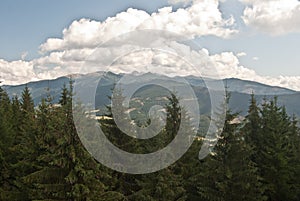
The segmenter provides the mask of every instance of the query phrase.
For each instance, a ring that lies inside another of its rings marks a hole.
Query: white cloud
[[[190,4],[192,1],[193,0],[168,0],[168,3],[175,5],[181,4],[186,5]]]
[[[280,35],[290,33],[294,33],[292,32],[299,33],[300,31],[300,2],[297,0],[239,0],[247,5],[244,11],[242,18],[244,20],[245,24],[251,26],[260,31],[267,33],[271,35]]]
[[[9,62],[2,59],[0,59],[0,78],[4,83],[5,84],[16,84],[23,83],[31,81],[36,80],[36,77],[33,71],[33,63],[20,60],[16,61]]]
[[[245,52],[239,52],[238,54],[237,52],[237,57],[243,57],[247,55]]]
[[[193,50],[188,46],[173,41],[165,42],[161,46],[162,51],[158,50],[143,49],[142,47],[128,46],[120,46],[114,47],[98,48],[94,54],[91,53],[96,49],[78,49],[53,52],[49,55],[30,61],[17,61],[9,62],[4,60],[0,60],[0,80],[4,80],[6,84],[18,84],[43,79],[50,79],[65,75],[84,72],[87,73],[101,70],[110,70],[116,73],[143,72],[157,72],[168,75],[179,75],[183,76],[190,75],[200,75],[204,77],[210,77],[229,78],[233,77],[248,80],[255,81],[270,85],[289,88],[300,91],[300,76],[281,76],[277,77],[263,76],[258,75],[255,71],[245,67],[240,64],[239,57],[232,52],[225,52],[218,54],[210,54],[207,49],[201,49],[197,51]],[[123,55],[119,58],[107,69],[106,66],[119,55]],[[138,48],[141,51],[131,52],[125,54],[128,50]],[[194,66],[187,65],[186,61],[193,61]],[[90,55],[90,59],[85,59]],[[165,51],[170,50],[171,52]]]
[[[28,52],[22,52],[21,57],[22,60],[25,60],[28,54]]]
[[[218,7],[219,3],[218,0],[197,0],[190,7],[183,9],[182,8],[172,12],[172,7],[165,7],[150,15],[144,11],[130,8],[126,12],[122,12],[113,17],[109,18],[103,22],[86,19],[82,19],[75,21],[67,28],[63,30],[63,38],[50,38],[43,44],[40,47],[41,52],[44,53],[54,51],[79,48],[93,48],[106,41],[119,35],[136,30],[150,29],[167,30],[188,37],[192,38],[205,35],[215,35],[219,37],[227,38],[239,32],[233,28],[235,22],[233,18],[224,19]]]
[[[254,61],[258,61],[260,59],[258,57],[254,57],[252,58]]]
[[[109,18],[103,22],[87,19],[82,19],[74,21],[72,23],[69,27],[63,30],[63,39],[55,38],[50,38],[43,44],[40,47],[41,52],[45,52],[62,50],[70,49],[83,48],[92,48],[96,47],[100,44],[118,35],[132,31],[134,31],[145,19],[149,18],[149,14],[144,11],[129,8],[126,12],[119,13],[114,17]]]

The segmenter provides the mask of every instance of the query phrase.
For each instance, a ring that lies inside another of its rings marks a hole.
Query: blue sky
[[[220,12],[222,15],[221,23],[231,17],[234,18],[234,23],[229,25],[230,29],[234,29],[239,32],[229,37],[218,33],[212,34],[192,33],[192,36],[199,46],[208,50],[210,55],[222,54],[224,52],[232,52],[236,59],[237,57],[240,64],[233,64],[239,67],[244,67],[255,72],[260,77],[252,80],[264,82],[263,76],[268,77],[272,77],[273,82],[267,79],[264,83],[278,85],[289,80],[288,76],[293,76],[294,83],[285,84],[289,86],[299,82],[300,72],[299,64],[300,60],[299,54],[300,50],[300,14],[296,14],[300,9],[299,1],[293,0],[270,0],[270,4],[252,0],[230,0],[224,1],[210,0],[218,5],[216,12]],[[99,23],[103,22],[109,17],[113,17],[122,12],[127,12],[127,8],[134,8],[138,10],[145,11],[149,14],[158,13],[158,9],[168,6],[173,6],[173,13],[179,8],[183,8],[189,12],[188,8],[194,5],[209,4],[204,0],[196,0],[192,1],[186,0],[155,0],[151,1],[147,0],[112,0],[108,1],[100,0],[66,0],[62,1],[54,0],[29,0],[25,1],[7,0],[3,0],[0,4],[0,24],[1,30],[0,45],[0,59],[2,59],[2,65],[0,62],[0,69],[9,69],[17,73],[22,74],[16,61],[20,60],[26,62],[34,71],[37,67],[30,63],[45,56],[39,53],[41,44],[48,44],[46,39],[53,38],[58,38],[64,40],[63,29],[68,29],[74,21],[79,21],[83,18],[94,20]],[[257,10],[262,10],[262,12],[275,11],[280,19],[276,19],[271,15],[262,19]],[[55,51],[62,51],[62,49],[46,49],[46,56]],[[17,83],[33,80],[35,79],[20,77]],[[285,76],[284,80],[277,83],[273,81],[279,76]],[[36,75],[36,72],[31,73],[30,70],[26,69],[28,75]],[[288,13],[292,13],[290,18],[284,18]],[[3,70],[1,77],[8,77]],[[11,78],[7,83],[14,83]],[[236,76],[240,78],[248,78],[241,76]],[[225,34],[226,28],[222,27]],[[36,79],[43,79],[43,76]],[[244,13],[246,9],[248,13]],[[205,15],[204,13],[199,19]]]

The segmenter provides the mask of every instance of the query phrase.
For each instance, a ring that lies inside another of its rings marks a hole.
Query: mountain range
[[[231,95],[229,106],[233,112],[240,112],[241,115],[245,115],[248,107],[251,93],[254,93],[258,103],[263,103],[264,99],[271,99],[276,96],[278,99],[278,104],[285,106],[288,114],[300,117],[300,109],[299,104],[300,96],[300,92],[285,88],[275,86],[271,86],[256,82],[232,78],[221,80],[222,81]],[[167,76],[150,73],[141,74],[134,73],[130,74],[126,74],[127,82],[127,86],[138,85],[142,86],[142,83],[154,81],[171,85],[173,84],[178,86],[178,80],[184,79],[191,87],[194,91],[200,102],[205,103],[200,108],[205,114],[209,112],[209,106],[210,101],[207,86],[212,86],[212,90],[219,90],[213,88],[220,80],[206,78],[201,78],[193,76],[179,77],[168,78]],[[108,96],[111,96],[111,90],[114,86],[125,74],[117,74],[110,72],[106,73],[102,72],[97,72],[92,74],[80,75],[71,75],[72,79],[75,80],[75,84],[84,85],[98,85],[96,90],[95,99],[95,108],[102,108],[110,103]],[[71,76],[67,76],[51,80],[43,80],[15,86],[2,86],[8,93],[11,97],[16,95],[20,97],[23,90],[26,85],[28,86],[34,99],[34,103],[37,104],[42,100],[40,99],[50,93],[53,98],[53,102],[57,102],[60,96],[61,90],[64,84],[68,85]],[[141,87],[134,95],[132,99],[139,97],[155,97],[157,100],[159,96],[167,96],[167,91],[161,91],[162,87],[152,85]]]

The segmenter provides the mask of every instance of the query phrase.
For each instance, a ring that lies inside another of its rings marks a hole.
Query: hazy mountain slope
[[[246,113],[249,103],[250,94],[254,92],[259,103],[262,103],[264,96],[268,99],[278,96],[278,103],[281,105],[285,105],[289,114],[295,114],[300,117],[300,109],[299,104],[300,96],[300,92],[296,92],[292,90],[274,86],[270,86],[255,82],[232,78],[223,80],[224,84],[227,85],[229,91],[231,91],[231,95],[230,106],[233,111],[240,111],[242,115]],[[85,75],[77,75],[75,80],[77,85],[93,85],[98,86],[95,97],[97,108],[109,104],[109,97],[111,94],[111,90],[116,82],[122,77],[122,75],[111,73],[104,74],[101,72]],[[53,97],[55,103],[59,99],[60,93],[64,83],[68,84],[70,78],[64,77],[53,80],[46,80],[35,82],[31,82],[27,84],[34,98],[35,104],[39,103],[42,97],[45,97],[47,93],[46,90],[49,86],[50,90],[50,93]],[[200,105],[201,113],[209,113],[210,102],[209,95],[206,86],[207,82],[212,87],[218,80],[203,78],[199,78],[192,76],[183,77],[192,87],[201,104]],[[165,76],[148,73],[141,75],[134,74],[126,75],[130,81],[126,84],[129,86],[135,84],[139,85],[145,82],[157,81],[163,84],[166,82],[176,85],[180,88],[182,83],[176,81],[183,78],[181,77],[176,77],[171,81]],[[159,91],[159,87],[152,86],[148,86],[136,93],[133,98],[138,96],[145,97],[150,96],[158,98],[159,95],[166,96],[166,94]],[[16,86],[3,86],[8,92],[10,96],[16,95],[20,96],[25,85],[20,85]],[[90,86],[86,86],[87,89]]]
[[[69,80],[69,78],[65,77],[61,77],[53,80],[44,80],[35,82],[31,82],[27,84],[33,97],[35,104],[37,104],[40,102],[41,98],[46,96],[47,92],[47,87],[48,89],[49,87],[51,96],[54,98],[54,102],[57,102],[59,98],[61,90],[64,84],[68,84]],[[8,93],[11,97],[17,95],[20,99],[23,89],[25,88],[25,84],[21,85],[13,86],[4,86]]]

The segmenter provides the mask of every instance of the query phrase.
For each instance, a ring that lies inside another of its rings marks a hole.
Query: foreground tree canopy
[[[278,105],[276,97],[271,100],[266,100],[261,104],[257,105],[254,94],[251,96],[247,116],[242,120],[237,121],[239,116],[228,109],[224,128],[211,154],[203,160],[198,161],[198,153],[202,143],[201,138],[197,138],[187,153],[178,161],[169,167],[158,172],[145,175],[133,175],[116,172],[105,167],[96,161],[86,150],[81,143],[73,123],[72,110],[72,82],[67,86],[63,86],[59,104],[54,104],[50,95],[42,99],[39,105],[35,108],[29,88],[25,87],[21,97],[13,97],[11,100],[6,92],[0,87],[0,200],[48,200],[66,200],[85,201],[106,200],[171,201],[176,200],[231,201],[236,200],[295,201],[300,200],[300,135],[296,117],[288,117],[284,107]],[[126,135],[119,130],[114,121],[110,106],[107,106],[107,118],[100,120],[100,125],[109,139],[115,144],[124,150],[142,153],[160,149],[172,140],[176,135],[180,123],[184,124],[187,132],[189,131],[189,119],[185,113],[184,108],[180,108],[177,97],[173,93],[169,98],[169,103],[165,107],[167,114],[167,124],[160,134],[146,143],[136,140]],[[200,129],[199,136],[204,133],[205,129]]]

